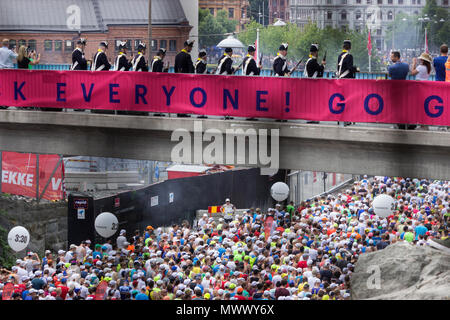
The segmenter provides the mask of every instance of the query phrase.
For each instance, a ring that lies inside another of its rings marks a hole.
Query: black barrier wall
[[[276,182],[286,180],[286,170],[280,170],[273,177],[260,175],[260,169],[251,169],[237,170],[201,176],[169,180],[134,191],[122,193],[111,197],[93,200],[93,220],[87,220],[83,221],[76,219],[78,213],[73,203],[75,196],[69,196],[69,243],[76,243],[89,238],[99,242],[105,242],[95,231],[93,225],[96,216],[102,212],[113,212],[119,220],[119,229],[127,230],[127,237],[131,237],[136,229],[142,230],[148,225],[155,227],[166,226],[187,220],[192,224],[194,220],[196,210],[205,209],[209,206],[222,205],[226,198],[230,198],[232,203],[238,208],[247,208],[251,207],[265,209],[274,205],[274,201],[270,195],[270,187]],[[86,238],[81,239],[77,234],[82,235]],[[112,238],[116,239],[117,234]]]

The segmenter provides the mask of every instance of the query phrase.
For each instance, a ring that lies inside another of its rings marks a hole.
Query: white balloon
[[[278,182],[274,184],[273,184],[270,191],[271,191],[271,197],[277,201],[283,201],[287,199],[289,195],[289,189],[288,185],[282,182]]]
[[[108,238],[112,236],[117,232],[118,228],[118,221],[117,217],[113,214],[109,212],[104,212],[102,213],[96,217],[95,222],[95,229],[99,235],[100,235],[105,238]]]
[[[11,248],[12,249],[17,252],[24,250],[28,245],[30,239],[30,235],[27,229],[21,226],[18,226],[11,229],[8,234],[8,243]]]
[[[395,201],[392,197],[385,194],[380,194],[382,195],[379,195],[374,199],[372,204],[375,214],[383,218],[387,217],[393,213],[395,208]]]

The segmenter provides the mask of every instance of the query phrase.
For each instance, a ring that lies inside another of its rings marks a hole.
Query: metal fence
[[[299,171],[294,171],[288,175],[289,179],[290,194],[289,201],[293,201],[295,205],[299,205],[303,201],[314,197],[325,192],[326,192],[344,182],[353,178],[353,174],[325,173],[321,172]]]
[[[356,79],[384,80],[390,79],[389,78],[387,73],[378,73],[360,72],[356,74]],[[70,64],[39,64],[33,67],[34,70],[56,70],[61,71],[66,70],[70,70]],[[265,76],[268,77],[273,76],[273,69],[262,69],[261,76]],[[331,71],[325,71],[323,78],[330,79],[335,78],[335,72]],[[292,75],[292,77],[297,78],[303,78],[303,71],[295,71]],[[415,76],[408,75],[406,80],[415,80]],[[431,74],[429,80],[435,81],[435,74]],[[234,74],[238,75],[242,75],[242,69],[240,69]],[[174,73],[174,67],[169,67],[169,73]],[[215,68],[210,68],[208,71],[213,72]]]

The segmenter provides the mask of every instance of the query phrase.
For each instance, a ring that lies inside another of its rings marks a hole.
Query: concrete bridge
[[[279,129],[279,168],[289,169],[359,174],[398,176],[450,180],[450,133],[446,132],[417,130],[409,131],[381,128],[351,126],[343,128],[335,125],[305,124],[294,122],[255,121],[161,117],[124,116],[69,112],[48,112],[0,110],[0,150],[7,151],[89,156],[164,161],[173,161],[170,154],[179,141],[171,141],[173,130],[185,128],[185,132],[194,134],[194,126],[201,126],[203,132],[212,129],[218,129],[223,133],[228,129],[255,129]],[[246,160],[253,145],[245,143]],[[225,153],[223,164],[230,164]],[[193,152],[191,159],[188,163],[193,163],[196,152]],[[204,147],[211,142],[204,142]],[[236,153],[233,149],[233,160]]]

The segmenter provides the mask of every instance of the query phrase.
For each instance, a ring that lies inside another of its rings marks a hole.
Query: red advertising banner
[[[14,289],[14,285],[11,283],[7,283],[3,288],[2,296],[2,300],[10,300],[12,296]]]
[[[124,110],[243,117],[283,119],[298,119],[324,121],[338,121],[384,123],[402,123],[450,126],[450,83],[443,82],[419,81],[332,79],[308,79],[273,77],[258,77],[126,72],[56,71],[32,70],[0,70],[0,105],[23,107],[56,107],[60,108]]]
[[[108,282],[104,281],[101,281],[97,287],[96,289],[96,293],[94,301],[95,300],[104,300],[105,298],[106,290],[108,286]]]
[[[36,198],[37,194],[37,190],[36,186],[39,182],[39,198],[49,200],[59,200],[64,199],[63,188],[63,163],[60,156],[56,155],[39,155],[39,162],[36,154],[8,152],[2,152],[1,192]]]

